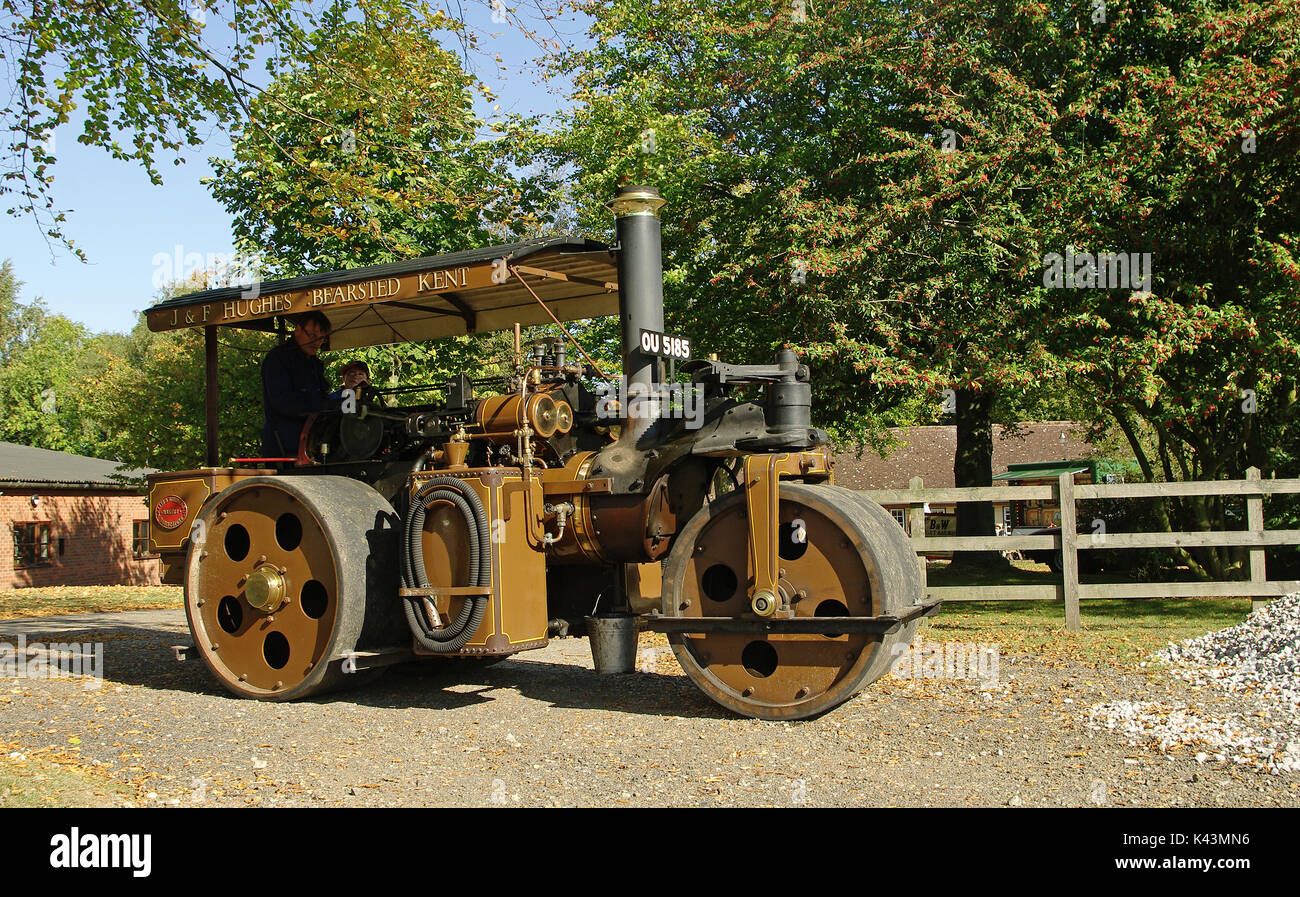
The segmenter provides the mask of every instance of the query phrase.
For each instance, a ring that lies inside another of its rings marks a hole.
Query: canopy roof
[[[145,314],[151,332],[214,325],[273,331],[276,319],[314,311],[323,312],[332,324],[329,348],[336,350],[507,329],[517,322],[527,326],[552,320],[534,296],[534,292],[561,321],[618,314],[617,273],[614,250],[599,242],[565,236],[500,245],[344,271],[262,282],[252,287],[224,287],[186,295],[154,305]]]

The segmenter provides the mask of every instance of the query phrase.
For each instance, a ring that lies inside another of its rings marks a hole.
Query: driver
[[[269,458],[293,458],[298,454],[299,436],[305,420],[309,415],[326,408],[329,389],[318,352],[330,333],[330,321],[320,311],[311,311],[297,318],[291,338],[277,345],[267,353],[261,368],[265,419],[262,435],[263,456]]]

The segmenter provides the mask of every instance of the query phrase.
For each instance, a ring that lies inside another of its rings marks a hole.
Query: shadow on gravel
[[[451,710],[490,703],[496,690],[510,690],[557,708],[605,710],[646,715],[720,719],[739,718],[711,702],[683,677],[640,672],[623,675],[601,675],[577,665],[539,661],[509,659],[490,665],[428,662],[408,663],[389,668],[384,675],[359,686],[307,699],[300,703],[323,704],[343,703],[382,708],[416,708]],[[109,630],[56,632],[28,636],[28,643],[39,640],[48,642],[92,639],[104,642],[104,686],[125,685],[241,700],[218,684],[200,660],[176,661],[171,646],[191,643],[188,633],[140,627]]]
[[[171,646],[192,643],[188,634],[146,625],[116,625],[110,628],[63,625],[26,628],[21,634],[29,648],[37,644],[50,645],[74,643],[103,643],[103,679],[105,687],[124,685],[183,691],[212,695],[227,693],[207,673],[201,662],[177,662]],[[6,633],[0,639],[13,643],[17,636]]]
[[[133,621],[116,621],[111,625],[105,625],[102,620],[103,614],[71,614],[34,620],[27,619],[0,620],[0,638],[11,642],[20,632],[29,643],[36,640],[51,641],[91,640],[119,633],[137,633],[169,639],[177,644],[191,640],[187,630],[180,630],[148,620]]]
[[[705,697],[686,678],[641,672],[622,675],[602,675],[577,666],[530,660],[507,660],[491,666],[465,669],[440,668],[434,663],[405,664],[391,669],[386,676],[370,687],[345,694],[354,703],[378,707],[421,707],[435,709],[446,707],[450,699],[464,692],[449,690],[455,687],[480,686],[475,695],[485,695],[495,690],[514,690],[525,697],[559,708],[606,710],[657,716],[722,719],[737,718]]]

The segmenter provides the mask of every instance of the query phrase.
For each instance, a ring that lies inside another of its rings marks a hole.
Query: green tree
[[[522,174],[515,125],[498,127],[487,141],[479,138],[486,125],[473,115],[473,98],[485,88],[463,70],[456,56],[438,47],[432,36],[456,33],[454,23],[439,12],[371,9],[360,21],[346,19],[341,6],[322,15],[320,28],[304,37],[305,53],[278,66],[273,83],[250,106],[256,125],[237,132],[231,159],[215,159],[210,189],[233,216],[237,246],[262,258],[264,274],[286,276],[357,267],[469,248],[534,235],[544,226],[545,174]],[[327,359],[333,377],[339,365],[356,357],[368,361],[376,385],[440,383],[461,372],[479,370],[509,355],[509,343],[503,335],[472,335],[430,343],[374,347]],[[256,379],[255,358],[248,358],[243,376]]]
[[[32,337],[35,328],[43,315],[43,308],[40,304],[24,305],[19,301],[23,283],[17,279],[12,259],[6,259],[0,266],[0,367],[6,366],[11,360]]]
[[[661,182],[674,204],[667,235],[670,314],[677,323],[737,349],[791,342],[814,360],[817,405],[842,436],[887,421],[891,405],[949,394],[961,436],[955,468],[959,485],[985,485],[991,462],[991,423],[1046,404],[1127,430],[1140,462],[1147,442],[1159,446],[1159,460],[1145,459],[1145,475],[1177,478],[1239,474],[1248,456],[1265,463],[1294,420],[1294,311],[1295,185],[1297,4],[1181,1],[1100,10],[1091,3],[1020,4],[1007,2],[836,3],[805,11],[741,0],[702,7],[670,2],[651,7],[616,0],[587,7],[597,20],[596,47],[560,56],[555,66],[574,75],[580,103],[548,145],[577,168],[578,193],[605,197],[620,178]],[[1158,261],[1153,288],[1049,289],[1044,260],[1073,246],[1094,252],[1151,252]],[[1173,509],[1178,522],[1201,528],[1222,519],[1222,508],[1194,498]],[[1239,411],[1242,388],[1269,402],[1251,419]],[[1244,129],[1255,129],[1270,146],[1243,154]],[[961,532],[987,530],[987,509]]]
[[[1294,318],[1300,306],[1300,208],[1293,199],[1300,180],[1300,100],[1292,86],[1300,75],[1300,4],[1275,2],[1181,2],[1121,9],[1104,26],[1105,40],[1085,40],[1078,56],[1092,89],[1080,89],[1075,115],[1085,158],[1076,168],[1074,189],[1063,192],[1061,241],[1152,254],[1152,288],[1115,297],[1096,290],[1069,291],[1054,338],[1069,351],[1090,391],[1106,399],[1098,405],[1121,426],[1146,477],[1171,480],[1239,478],[1250,465],[1286,476],[1296,438],[1300,352]],[[1232,529],[1233,501],[1195,496],[1168,502],[1168,511],[1183,529]],[[1195,571],[1225,576],[1244,561],[1245,550],[1199,549],[1182,555]]]
[[[453,35],[452,21],[440,12],[420,16],[407,10],[372,10],[361,21],[346,20],[341,5],[323,14],[320,28],[304,37],[304,53],[279,65],[274,81],[250,105],[251,122],[234,135],[232,159],[214,159],[210,190],[233,216],[237,246],[262,257],[266,274],[288,275],[361,266],[483,245],[493,226],[527,229],[536,223],[526,215],[529,182],[510,176],[506,140],[480,141],[477,133],[485,125],[472,114],[474,95],[486,89],[462,69],[457,56],[437,46],[436,34]]]
[[[255,66],[263,62],[272,72],[290,60],[308,58],[316,51],[307,38],[321,23],[336,24],[349,14],[374,22],[389,22],[409,15],[449,33],[467,54],[477,48],[477,36],[458,21],[432,9],[425,0],[332,0],[319,9],[289,0],[107,0],[0,0],[0,58],[6,61],[13,82],[0,111],[0,123],[9,136],[0,177],[0,196],[9,201],[8,214],[35,217],[43,232],[82,255],[65,230],[66,220],[55,195],[56,129],[73,121],[79,125],[76,141],[105,150],[115,158],[141,165],[155,184],[162,184],[162,165],[167,159],[182,165],[190,148],[201,145],[211,127],[260,126],[254,106],[262,88]],[[312,98],[281,94],[279,100],[294,114],[308,119],[316,107]],[[364,70],[367,61],[339,57],[330,62],[350,71]],[[511,23],[529,33],[521,17],[512,14]]]
[[[39,298],[26,305],[19,298],[20,283],[16,278],[10,260],[0,266],[0,439],[51,450],[83,453],[93,448],[96,442],[87,399],[75,386],[76,374],[83,359],[89,336],[82,325],[50,312]]]

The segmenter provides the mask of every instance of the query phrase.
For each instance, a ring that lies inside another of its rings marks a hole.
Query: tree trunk
[[[992,485],[993,436],[991,415],[995,394],[992,390],[977,392],[963,389],[956,391],[956,448],[954,462],[954,477],[956,487],[986,487]],[[957,504],[956,520],[957,536],[995,536],[994,504],[988,501]],[[998,551],[958,551],[953,554],[953,565],[988,567],[1010,565]]]

